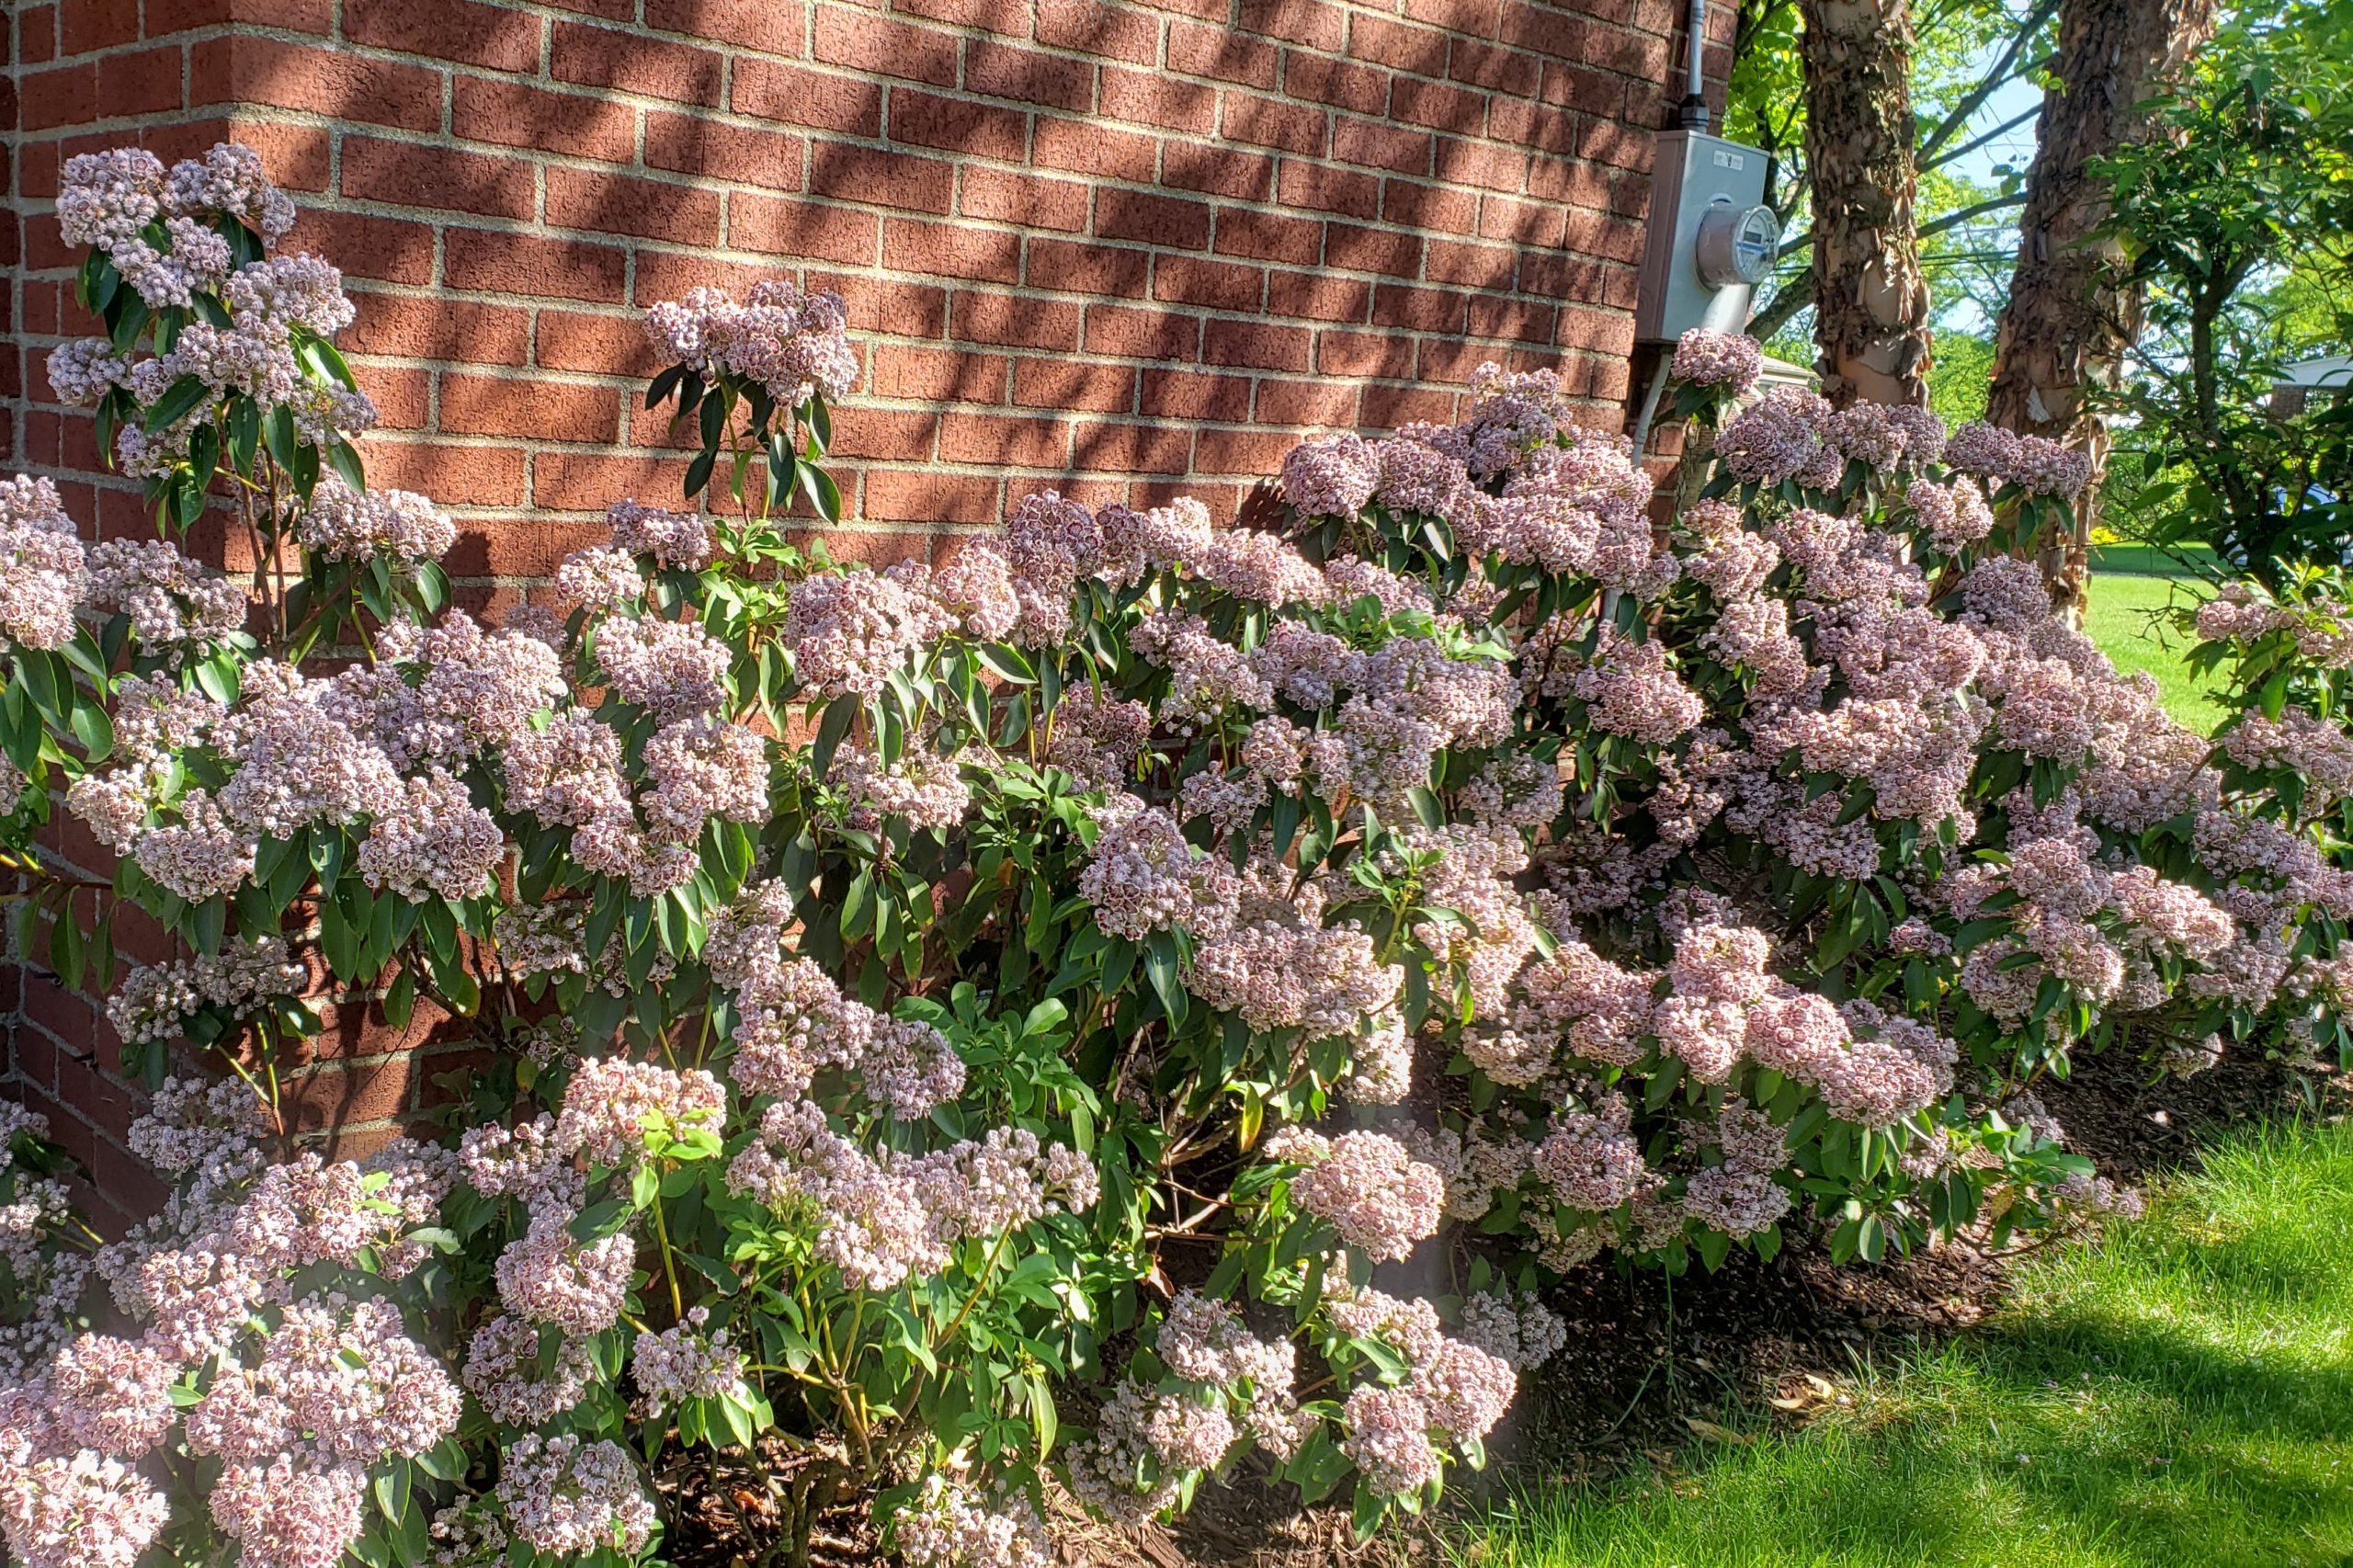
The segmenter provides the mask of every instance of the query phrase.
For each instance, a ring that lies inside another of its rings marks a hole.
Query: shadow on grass
[[[1811,1427],[1712,1443],[1613,1486],[1528,1492],[1466,1555],[1528,1568],[1895,1568],[1926,1563],[2019,1568],[2340,1568],[2353,1561],[2353,1361],[2346,1324],[2353,1320],[2347,1134],[2336,1130],[2280,1156],[2303,1159],[2302,1180],[2270,1181],[2253,1159],[2219,1184],[2193,1187],[2103,1250],[2083,1249],[2039,1267],[2022,1304],[1955,1345],[1911,1353],[1899,1369],[1859,1379],[1849,1405],[1824,1413]]]

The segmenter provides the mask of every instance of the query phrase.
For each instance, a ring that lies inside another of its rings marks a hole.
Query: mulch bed
[[[1572,1275],[1549,1299],[1569,1325],[1567,1346],[1525,1383],[1512,1415],[1489,1445],[1496,1460],[1483,1474],[1460,1474],[1457,1497],[1546,1482],[1603,1479],[1644,1460],[1669,1467],[1692,1433],[1763,1407],[1799,1412],[1830,1398],[1865,1351],[1935,1341],[1972,1324],[2001,1302],[2008,1278],[2004,1260],[1964,1238],[1875,1267],[1833,1266],[1820,1245],[1793,1243],[1769,1265],[1737,1252],[1715,1275],[1696,1269],[1680,1278],[1620,1270],[1604,1258]],[[2104,1175],[2129,1185],[2195,1164],[2200,1143],[2247,1119],[2291,1115],[2307,1104],[2305,1081],[2272,1062],[2233,1055],[2200,1076],[2148,1084],[2135,1064],[2119,1056],[2084,1059],[2069,1082],[2040,1085],[2038,1096]],[[1290,1490],[1245,1483],[1230,1488],[1204,1486],[1190,1512],[1172,1526],[1129,1532],[1090,1527],[1074,1513],[1063,1521],[1066,1559],[1101,1568],[1330,1568],[1368,1562],[1393,1568],[1443,1560],[1436,1528],[1387,1534],[1368,1551],[1352,1545],[1346,1503],[1304,1509],[1286,1500]],[[821,1533],[812,1561],[847,1568],[871,1552],[863,1519],[847,1509]],[[670,1557],[681,1568],[717,1568],[759,1561],[740,1533],[733,1541],[674,1540]],[[723,1500],[730,1488],[700,1485],[699,1522],[720,1535],[751,1521]]]

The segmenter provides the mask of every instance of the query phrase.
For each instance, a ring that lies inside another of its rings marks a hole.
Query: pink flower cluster
[[[646,314],[643,331],[664,364],[681,364],[702,373],[722,372],[741,381],[763,386],[779,408],[795,408],[817,395],[835,403],[855,389],[860,369],[847,334],[847,314],[840,297],[828,291],[805,291],[790,279],[775,278],[754,284],[739,305],[722,290],[698,287],[681,300],[655,304]]]

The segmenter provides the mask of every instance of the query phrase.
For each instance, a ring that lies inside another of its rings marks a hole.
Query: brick
[[[1578,66],[1548,62],[1544,65],[1537,95],[1540,101],[1596,115],[1617,117],[1626,103],[1626,84],[1620,79]]]
[[[1356,424],[1358,401],[1358,390],[1352,383],[1324,380],[1292,381],[1268,378],[1258,382],[1253,418],[1257,424],[1299,426],[1348,427]]]
[[[1471,336],[1505,336],[1523,344],[1549,344],[1560,321],[1560,308],[1540,299],[1506,299],[1503,297],[1473,297],[1471,301]],[[1633,348],[1633,323],[1626,323],[1626,352]]]
[[[1155,261],[1154,297],[1164,301],[1232,312],[1256,312],[1262,303],[1265,274],[1260,267],[1178,256],[1166,256]]]
[[[552,227],[578,228],[688,244],[715,245],[720,234],[720,196],[717,191],[626,175],[601,175],[563,168],[546,170],[546,222]]]
[[[1284,456],[1297,442],[1289,433],[1206,428],[1198,432],[1195,442],[1195,470],[1213,473],[1260,476],[1277,472]]]
[[[1413,340],[1387,332],[1319,332],[1315,347],[1315,369],[1322,375],[1403,380],[1413,375],[1415,359]]]
[[[888,130],[892,142],[953,151],[966,155],[1017,162],[1023,159],[1027,143],[1028,119],[1020,111],[903,89],[892,90],[888,99]]]
[[[831,197],[887,205],[894,209],[947,215],[950,210],[953,167],[948,161],[927,156],[821,142],[813,146],[809,187],[813,193]]]
[[[1475,39],[1493,38],[1499,22],[1503,0],[1405,0],[1404,14],[1411,20],[1430,24],[1458,34],[1466,34]]]
[[[1376,289],[1371,320],[1376,326],[1401,327],[1427,332],[1460,333],[1465,329],[1465,296],[1443,290],[1384,284]]]
[[[1056,348],[1068,354],[1077,349],[1077,305],[1051,299],[1039,299],[1031,294],[984,294],[974,290],[958,290],[950,316],[957,338],[968,344],[993,344],[1008,348]]]
[[[1034,124],[1031,160],[1037,166],[1145,184],[1154,180],[1160,144],[1153,136],[1114,129],[1092,120],[1063,119],[1041,117]]]
[[[940,417],[939,454],[945,461],[1060,470],[1067,465],[1070,426],[1063,421],[1051,418],[972,414],[950,411]]]
[[[1430,171],[1434,141],[1430,134],[1381,121],[1341,117],[1336,120],[1333,131],[1333,156],[1337,162],[1405,174],[1425,175]]]
[[[135,52],[109,54],[100,59],[97,89],[108,115],[138,115],[179,109],[183,105],[183,52],[176,45]]]
[[[882,264],[886,269],[1007,283],[1018,281],[1020,276],[1021,237],[1010,232],[886,217],[883,224]]]
[[[1360,323],[1367,319],[1373,286],[1370,283],[1324,273],[1275,270],[1268,275],[1267,309],[1269,315],[1306,318],[1323,322]]]
[[[442,74],[433,70],[247,35],[201,40],[191,48],[191,105],[261,105],[308,111],[341,119],[392,126],[415,131],[438,129],[441,121]],[[283,184],[283,177],[273,161],[270,174]]]
[[[1358,228],[1355,223],[1330,223],[1324,230],[1324,264],[1354,273],[1384,273],[1392,278],[1419,278],[1421,274],[1421,234],[1401,233],[1393,228]]]
[[[1284,56],[1283,86],[1292,96],[1362,114],[1379,115],[1385,109],[1391,77],[1385,70],[1289,50]]]
[[[932,528],[943,523],[991,524],[1001,519],[1001,483],[993,477],[946,473],[934,471],[884,469],[866,472],[860,486],[863,515],[870,519],[914,521]]]
[[[525,363],[530,335],[530,315],[519,308],[433,299],[418,295],[364,292],[356,294],[357,320],[338,339],[340,347],[351,354],[517,366]]]
[[[963,85],[966,92],[1082,112],[1092,108],[1095,93],[1095,67],[1089,62],[1028,48],[973,39],[964,45]]]
[[[815,202],[771,199],[739,191],[730,199],[728,240],[732,247],[774,255],[815,257],[843,265],[873,266],[880,256],[880,219],[874,214]]]
[[[1458,35],[1451,40],[1448,73],[1450,79],[1523,99],[1535,94],[1542,77],[1543,61],[1533,54]]]
[[[1073,443],[1074,465],[1083,470],[1108,470],[1116,472],[1181,474],[1188,468],[1192,441],[1191,431],[1178,426],[1082,420],[1075,428]]]
[[[1424,275],[1427,279],[1484,289],[1507,290],[1513,282],[1517,263],[1517,252],[1511,247],[1433,239],[1426,245]]]
[[[1030,287],[1105,297],[1142,297],[1146,290],[1150,256],[1144,251],[1033,237],[1029,243],[1025,278]]]
[[[644,0],[644,22],[648,28],[770,53],[799,55],[804,47],[804,17],[800,7],[783,7],[760,0]]]
[[[1208,365],[1304,372],[1309,367],[1313,335],[1305,327],[1272,325],[1264,322],[1238,322],[1212,320],[1205,324],[1201,355],[1203,364]]]
[[[809,287],[831,290],[844,296],[851,333],[884,334],[902,338],[943,338],[947,332],[949,290],[939,286],[910,281],[831,275],[813,270],[805,274]],[[641,296],[648,302],[665,297],[675,297],[675,291]],[[641,289],[646,275],[645,262],[640,259]],[[688,267],[684,277],[694,276]]]
[[[1347,14],[1340,6],[1319,0],[1239,0],[1237,24],[1243,30],[1267,35],[1329,52],[1340,50],[1347,28]]]
[[[1485,134],[1489,140],[1507,143],[1529,152],[1564,156],[1574,156],[1577,131],[1574,116],[1533,99],[1499,97],[1492,98]]]
[[[817,9],[813,53],[818,61],[872,72],[885,76],[949,86],[956,82],[959,51],[957,37],[933,28],[895,22],[840,6],[820,6]]]
[[[1211,209],[1206,203],[1150,194],[1105,188],[1097,193],[1095,232],[1099,237],[1128,240],[1162,247],[1194,250],[1207,249],[1210,236]]]
[[[453,228],[444,237],[444,283],[458,290],[551,296],[602,303],[619,303],[624,299],[625,253],[616,248],[582,240],[557,239]]]
[[[734,62],[730,103],[737,113],[858,136],[872,137],[880,134],[882,90],[879,85],[852,77],[741,57]]]
[[[1272,197],[1277,160],[1269,155],[1204,142],[1172,141],[1163,150],[1160,182],[1166,186],[1243,200],[1264,201]]]
[[[1506,0],[1495,35],[1500,41],[1563,60],[1577,61],[1584,57],[1588,33],[1596,30],[1584,19],[1550,6],[1529,4],[1523,0]]]
[[[1281,51],[1276,44],[1238,31],[1222,23],[1213,26],[1178,20],[1171,23],[1168,44],[1168,66],[1175,72],[1273,90],[1281,79]]]
[[[1526,188],[1530,158],[1524,151],[1489,142],[1439,137],[1434,160],[1439,180],[1476,186],[1488,189],[1517,193]]]
[[[452,85],[451,126],[458,137],[527,150],[539,150],[611,163],[633,163],[637,149],[637,114],[629,107],[603,97],[553,93],[499,79],[460,76]]]
[[[1231,90],[1223,96],[1222,133],[1227,139],[1295,153],[1320,155],[1325,151],[1328,135],[1328,115],[1319,108]]]
[[[1379,214],[1380,183],[1376,177],[1356,171],[1340,169],[1298,159],[1284,159],[1278,176],[1278,199],[1282,207],[1302,208],[1370,220]]]
[[[17,49],[16,63],[19,65],[49,62],[56,58],[58,24],[56,5],[28,6],[20,10],[16,19]]]
[[[1586,28],[1584,34],[1582,58],[1586,64],[1601,70],[1643,80],[1656,80],[1665,74],[1670,56],[1666,40],[1610,28]]]
[[[313,210],[302,215],[283,243],[290,254],[304,249],[322,255],[349,277],[415,286],[428,284],[432,278],[434,234],[423,224],[361,214]]]
[[[88,122],[98,117],[97,68],[85,61],[25,75],[17,83],[18,129],[25,131],[39,131]]]
[[[875,397],[926,402],[975,402],[992,404],[1004,401],[1009,361],[1002,356],[969,352],[961,347],[947,349],[878,344],[872,351],[872,370],[869,389]],[[1057,361],[1023,361],[1027,363],[1061,363]]]
[[[837,431],[834,452],[840,457],[855,460],[930,460],[940,417],[930,411],[868,411]]]
[[[138,0],[71,0],[57,16],[59,42],[63,54],[81,54],[136,41],[141,36]]]
[[[588,453],[542,452],[532,462],[530,505],[561,511],[602,512],[614,498],[630,495],[670,497],[681,493],[687,464],[685,460],[642,456],[617,457]]]
[[[1432,186],[1425,186],[1392,179],[1384,184],[1381,216],[1389,222],[1440,233],[1467,234],[1474,233],[1481,199],[1473,193]]]
[[[892,9],[961,27],[973,28],[1016,36],[1027,36],[1031,25],[1026,0],[890,0]]]
[[[399,143],[363,137],[347,137],[343,144],[341,187],[346,197],[406,206],[460,211],[520,220],[532,218],[535,199],[532,165],[522,159],[465,153],[441,147]]]
[[[1448,85],[1401,79],[1393,85],[1391,100],[1391,114],[1400,121],[1473,136],[1483,129],[1488,101],[1486,94]]]
[[[1433,28],[1398,24],[1358,11],[1351,17],[1346,50],[1348,56],[1425,76],[1442,77],[1450,41],[1448,33]]]
[[[1311,265],[1322,258],[1324,225],[1320,221],[1238,207],[1222,207],[1218,210],[1214,248],[1218,255]]]
[[[447,444],[401,439],[371,439],[367,444],[368,472],[371,483],[412,489],[433,495],[440,506],[520,506],[526,498],[523,453],[519,449]]]
[[[425,430],[431,423],[431,374],[424,369],[410,369],[363,364],[354,369],[359,390],[369,397],[378,413],[378,430]]]
[[[1134,368],[1073,361],[1057,358],[1024,358],[1014,361],[1014,402],[1017,406],[1127,413],[1133,409],[1138,375]],[[1076,461],[1080,469],[1095,466],[1087,448],[1088,436],[1104,426],[1079,426]]]
[[[550,62],[550,74],[561,82],[662,98],[676,103],[717,107],[725,66],[723,57],[716,51],[561,20],[553,25]]]
[[[1448,392],[1425,388],[1374,385],[1365,386],[1360,398],[1359,420],[1366,428],[1391,429],[1417,420],[1449,424],[1456,418],[1456,400]]]
[[[970,217],[1071,233],[1083,233],[1087,225],[1090,188],[1084,183],[969,165],[960,173],[959,211]]]
[[[1116,120],[1133,121],[1199,134],[1211,134],[1217,127],[1217,91],[1213,87],[1176,80],[1159,74],[1107,66],[1102,69],[1099,99],[1102,114]]]
[[[324,37],[332,30],[334,16],[333,0],[144,0],[145,35],[153,40],[197,28],[234,23],[242,23]]]
[[[647,166],[687,175],[722,177],[728,181],[783,190],[801,190],[805,181],[806,141],[800,136],[728,124],[708,117],[649,110],[644,116],[644,156]]]
[[[1579,140],[1577,155],[1640,172],[1648,172],[1654,151],[1654,140],[1651,131],[1596,118],[1587,123]]]
[[[352,43],[513,73],[535,74],[540,63],[540,21],[535,15],[473,0],[344,0],[342,35]]]
[[[1510,242],[1522,245],[1558,249],[1565,241],[1565,212],[1552,202],[1519,200],[1504,195],[1489,195],[1481,199],[1476,231],[1482,237]]]
[[[1084,347],[1087,352],[1145,359],[1195,359],[1201,337],[1199,318],[1176,312],[1090,304],[1086,311]]]
[[[1035,37],[1040,43],[1105,58],[1148,65],[1156,62],[1161,21],[1149,11],[1100,3],[1097,0],[1038,0],[1035,15]]]
[[[532,361],[546,369],[634,378],[647,378],[661,369],[636,317],[546,308],[537,313]]]
[[[1644,235],[1640,228],[1601,213],[1575,211],[1566,217],[1566,247],[1582,255],[1629,263],[1639,261],[1644,246]]]

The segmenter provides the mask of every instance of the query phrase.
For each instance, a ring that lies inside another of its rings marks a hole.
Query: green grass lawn
[[[1564,1488],[1536,1493],[1465,1536],[1461,1556],[1485,1568],[2300,1568],[2353,1564],[2353,1128],[2336,1126],[2254,1132],[2208,1156],[2205,1175],[2177,1183],[2140,1223],[2113,1226],[2103,1244],[2071,1244],[2023,1266],[2015,1301],[1958,1343],[1859,1374],[1851,1399],[1797,1432],[1761,1430],[1754,1416],[1718,1416],[1753,1439],[1695,1447],[1675,1471],[1635,1476],[1608,1488]]]
[[[2148,547],[2118,546],[2100,551],[2087,591],[2088,606],[2085,630],[2122,673],[2148,670],[2157,680],[2167,712],[2179,723],[2209,734],[2225,712],[2186,667],[2187,635],[2150,613],[2206,597],[2208,589],[2193,576],[2110,567],[2108,558],[2117,551],[2147,551]],[[2146,557],[2121,557],[2136,565],[2162,562],[2153,552]]]
[[[2094,572],[2083,630],[2126,676],[2144,669],[2156,677],[2166,712],[2201,734],[2211,734],[2224,711],[2188,668],[2188,635],[2150,613],[2205,598],[2208,589],[2194,577],[2162,577],[2139,572]]]

